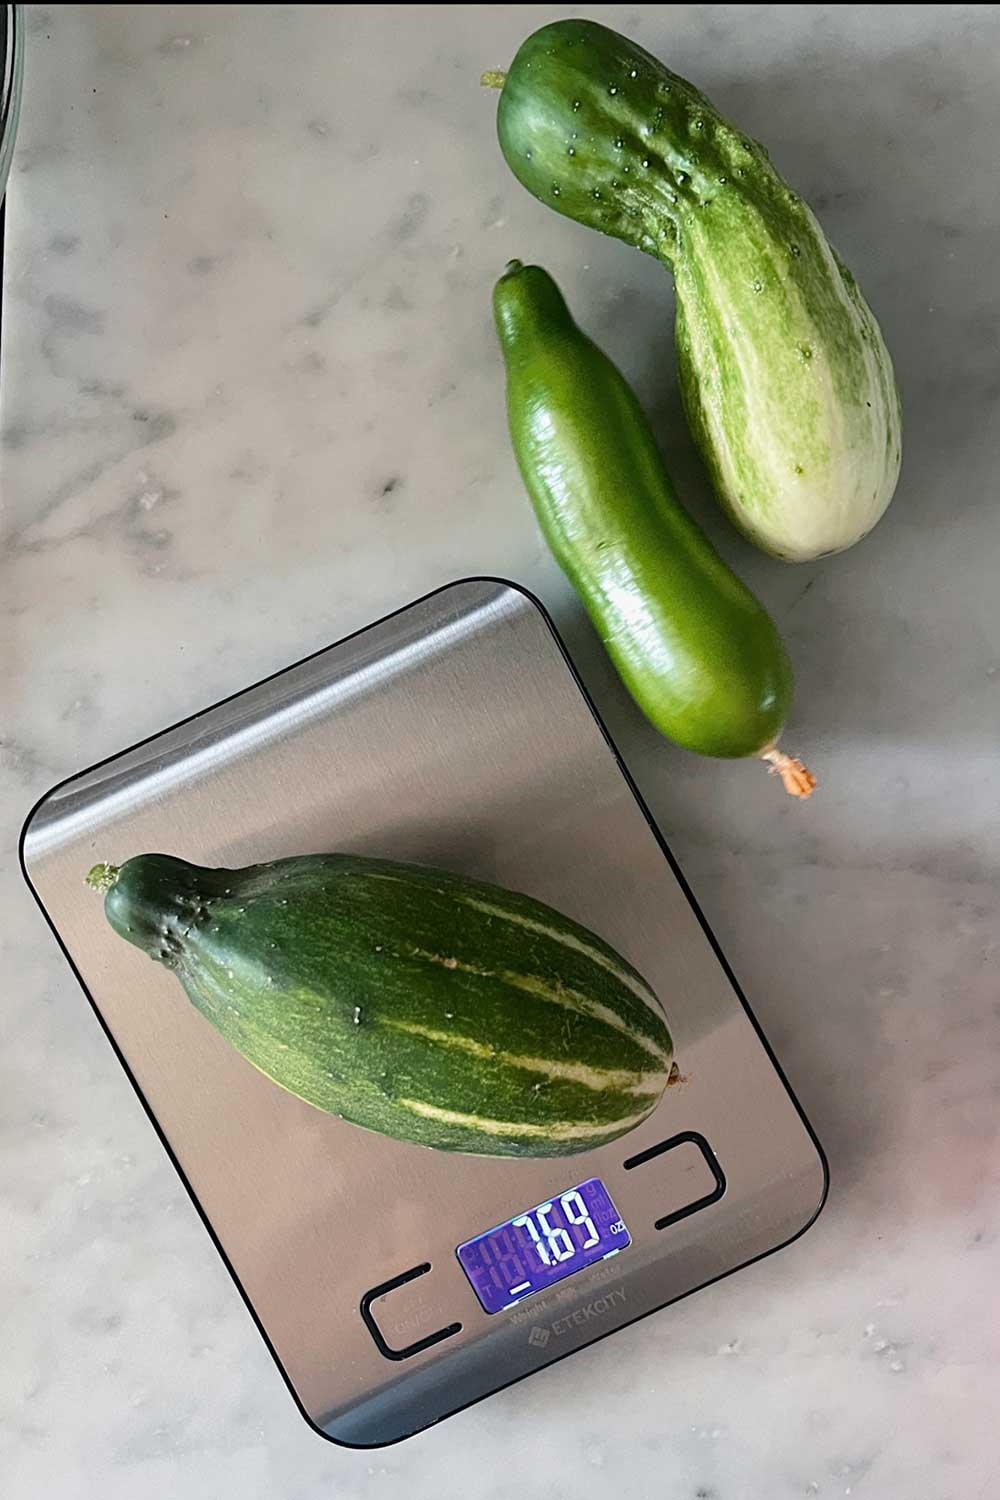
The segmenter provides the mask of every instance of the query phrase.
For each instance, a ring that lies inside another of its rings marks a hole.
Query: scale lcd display
[[[594,1177],[527,1210],[457,1247],[458,1259],[486,1313],[493,1314],[513,1306],[525,1298],[602,1259],[615,1255],[631,1243],[629,1233],[601,1179]]]

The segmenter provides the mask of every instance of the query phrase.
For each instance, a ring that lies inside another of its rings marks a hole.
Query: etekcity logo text
[[[529,1344],[538,1348],[545,1348],[553,1335],[557,1337],[596,1318],[600,1318],[617,1307],[623,1305],[626,1299],[626,1293],[624,1287],[616,1287],[605,1296],[599,1297],[559,1319],[554,1320],[548,1327],[537,1325],[532,1327],[528,1339]]]

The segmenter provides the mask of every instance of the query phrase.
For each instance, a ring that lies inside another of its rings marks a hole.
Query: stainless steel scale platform
[[[30,884],[252,1312],[305,1418],[334,1441],[367,1447],[394,1442],[787,1243],[813,1222],[824,1200],[827,1170],[819,1146],[539,604],[507,581],[476,578],[451,585],[54,789],[34,808],[23,834],[23,864]],[[653,1116],[625,1138],[578,1157],[529,1161],[456,1156],[393,1142],[327,1116],[284,1092],[250,1066],[192,1008],[172,975],[113,935],[83,877],[97,859],[119,862],[145,850],[174,853],[201,864],[238,866],[291,854],[343,850],[430,864],[531,893],[593,929],[631,960],[664,1001],[686,1083],[668,1089]],[[630,1237],[628,1246],[493,1314],[486,1311],[456,1255],[459,1245],[598,1177]]]

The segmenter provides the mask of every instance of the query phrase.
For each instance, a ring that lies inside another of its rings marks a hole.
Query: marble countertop
[[[566,7],[89,6],[29,7],[24,111],[9,195],[3,326],[0,809],[3,824],[0,1085],[0,1451],[8,1500],[134,1500],[134,1495],[358,1500],[549,1499],[670,1500],[866,1496],[887,1500],[973,1500],[996,1492],[998,1173],[1000,698],[997,144],[1000,11],[996,6],[595,6],[589,13],[634,34],[758,136],[815,209],[871,298],[896,358],[906,413],[905,470],[895,503],[873,536],[844,557],[793,568],[769,561],[735,539],[711,506],[680,417],[671,353],[669,278],[652,262],[547,213],[516,185],[499,158],[479,71],[507,64],[523,34]],[[12,851],[26,810],[51,783],[452,578],[482,571],[519,578],[547,601],[831,1158],[832,1196],[817,1226],[796,1245],[408,1443],[367,1455],[327,1446],[305,1426],[21,880]],[[581,320],[620,362],[655,415],[680,488],[728,557],[767,601],[789,642],[800,685],[787,745],[807,755],[823,784],[809,805],[793,806],[755,767],[700,761],[657,740],[619,689],[535,529],[508,450],[488,291],[512,255],[538,259],[557,274]]]

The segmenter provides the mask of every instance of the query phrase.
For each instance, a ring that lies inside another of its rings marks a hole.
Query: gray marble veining
[[[998,1146],[1000,727],[999,311],[995,144],[1000,135],[1000,8],[933,6],[594,6],[589,13],[634,34],[759,137],[814,206],[876,308],[897,362],[906,415],[904,473],[896,500],[873,536],[846,556],[794,569],[767,560],[736,539],[711,506],[680,415],[670,344],[670,281],[654,263],[549,214],[520,190],[500,161],[480,70],[507,64],[522,34],[566,7],[30,7],[23,118],[9,194],[3,315],[0,816],[9,854],[28,806],[54,781],[451,578],[481,570],[520,578],[549,604],[830,1154],[832,1198],[815,1231],[790,1249],[395,1450],[362,1455],[330,1449],[305,1428],[9,857],[1,872],[0,1206],[4,1356],[0,1364],[0,1444],[5,1499],[130,1500],[136,1495],[435,1500],[621,1496],[622,1500],[869,1495],[885,1500],[964,1500],[996,1489]],[[800,685],[787,745],[808,756],[823,785],[807,807],[792,806],[757,768],[697,760],[657,740],[623,695],[537,535],[509,453],[488,296],[493,279],[511,255],[540,260],[557,275],[581,321],[619,360],[655,417],[682,494],[773,611],[790,644]]]

